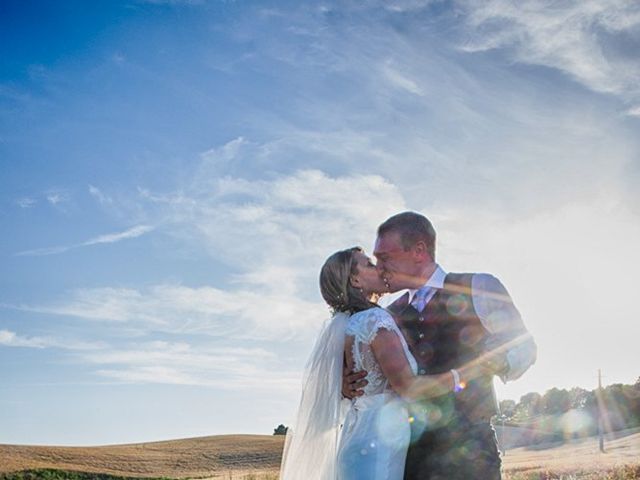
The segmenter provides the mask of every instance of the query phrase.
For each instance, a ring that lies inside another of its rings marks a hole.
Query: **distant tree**
[[[282,424],[280,424],[274,431],[273,435],[286,435],[287,432],[289,428]]]
[[[531,392],[521,396],[520,401],[516,407],[516,414],[520,419],[524,419],[532,417],[541,414],[541,401],[542,397],[539,393],[535,392]]]
[[[513,400],[508,399],[500,401],[499,405],[500,413],[508,419],[512,418],[516,410],[516,402]]]
[[[570,408],[575,409],[584,409],[588,403],[590,399],[594,394],[592,391],[589,391],[580,387],[575,387],[569,390],[570,404]]]
[[[628,400],[628,407],[629,417],[631,421],[631,426],[640,426],[640,379],[633,385],[625,385],[624,389],[624,393]]]
[[[536,392],[531,392],[522,396],[517,404],[511,400],[500,401],[500,411],[510,423],[527,426],[541,433],[531,440],[535,442],[561,439],[567,434],[565,421],[569,418],[562,415],[571,410],[580,410],[583,416],[577,418],[587,419],[583,429],[572,433],[579,435],[595,435],[599,416],[604,419],[605,428],[614,431],[631,428],[640,427],[640,376],[633,384],[614,384],[604,387],[601,392],[597,389],[591,391],[576,386],[570,390],[553,388],[542,395]],[[501,418],[497,416],[492,420],[496,421]]]
[[[564,389],[559,389],[554,387],[546,392],[541,401],[541,409],[542,413],[549,415],[561,414],[567,412],[571,406],[571,400],[569,392]]]

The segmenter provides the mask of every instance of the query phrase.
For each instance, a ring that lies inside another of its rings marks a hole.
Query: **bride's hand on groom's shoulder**
[[[342,387],[342,394],[345,398],[352,399],[363,395],[364,393],[363,388],[369,383],[365,378],[368,372],[362,371],[354,372],[346,369],[343,370]]]

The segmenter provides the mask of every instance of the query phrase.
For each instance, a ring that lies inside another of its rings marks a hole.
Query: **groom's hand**
[[[360,396],[364,394],[363,388],[369,383],[365,378],[368,372],[364,371],[353,372],[345,369],[343,370],[342,387],[342,393],[345,398],[352,399]]]

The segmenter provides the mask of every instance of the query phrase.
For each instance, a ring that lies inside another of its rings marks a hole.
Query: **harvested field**
[[[33,469],[53,469],[97,473],[106,473],[111,475],[131,477],[160,477],[183,478],[194,477],[229,478],[229,472],[246,475],[258,472],[265,473],[274,473],[278,472],[284,436],[242,435],[226,435],[138,444],[92,447],[60,447],[0,445],[0,473],[14,472]]]
[[[589,479],[608,479],[623,480],[640,478],[640,433],[636,432],[622,432],[617,434],[609,435],[605,443],[605,454],[599,451],[597,438],[591,437],[586,439],[559,444],[526,447],[522,447],[509,451],[503,459],[506,480],[562,479],[566,480]]]
[[[204,478],[220,480],[276,480],[284,438],[280,436],[240,435],[228,435],[138,444],[95,447],[60,447],[0,445],[0,480],[3,474],[36,469],[53,469],[72,472],[102,473],[120,477],[175,478]],[[597,439],[591,438],[560,444],[518,448],[508,451],[504,459],[504,480],[597,480],[627,480],[640,478],[640,432],[623,432],[609,437],[605,442],[606,453],[599,453]],[[55,479],[48,473],[41,478]]]

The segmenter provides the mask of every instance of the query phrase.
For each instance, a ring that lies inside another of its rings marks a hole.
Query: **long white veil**
[[[337,451],[340,429],[344,414],[344,405],[341,392],[346,323],[350,314],[340,312],[335,314],[323,327],[307,363],[303,380],[303,389],[295,425],[288,430],[284,448],[280,474],[280,480],[335,480],[337,476]]]

